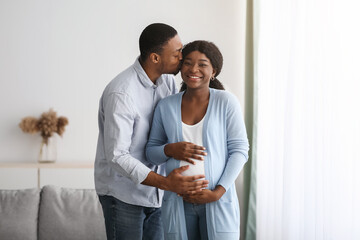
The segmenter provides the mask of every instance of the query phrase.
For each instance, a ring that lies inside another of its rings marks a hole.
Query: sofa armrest
[[[0,239],[4,239],[21,240],[23,239],[36,240],[37,238],[38,215],[40,196],[40,190],[36,188],[37,189],[11,190],[0,190]]]

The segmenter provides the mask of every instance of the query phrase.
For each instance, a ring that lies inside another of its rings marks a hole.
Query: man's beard
[[[170,74],[173,74],[175,76],[180,72],[181,66],[179,65],[178,69],[172,73]]]
[[[181,71],[179,70],[175,71],[177,72],[170,73],[173,74],[175,76]]]

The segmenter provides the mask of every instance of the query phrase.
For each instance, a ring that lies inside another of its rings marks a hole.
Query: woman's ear
[[[214,78],[216,74],[216,70],[214,68],[213,71],[211,78]]]
[[[160,55],[159,55],[156,53],[151,53],[149,57],[152,62],[154,63],[158,63],[160,60]]]

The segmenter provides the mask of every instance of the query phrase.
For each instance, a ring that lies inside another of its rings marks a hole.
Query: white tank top
[[[182,122],[182,129],[183,139],[184,141],[193,143],[200,146],[203,146],[203,141],[202,137],[203,129],[203,123],[205,116],[204,116],[202,120],[194,125],[188,125]],[[180,162],[180,166],[184,166],[189,165],[189,169],[183,172],[182,175],[187,176],[191,176],[195,175],[204,174],[205,176],[204,161],[196,160],[197,159],[193,159],[196,163],[195,165],[181,160]]]

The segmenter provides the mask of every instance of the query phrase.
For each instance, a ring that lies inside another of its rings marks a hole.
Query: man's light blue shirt
[[[154,110],[159,100],[177,92],[173,75],[164,74],[157,79],[155,84],[150,80],[137,59],[134,64],[114,78],[106,87],[100,100],[98,116],[99,133],[98,140],[95,164],[95,186],[96,190],[99,195],[110,195],[126,203],[147,207],[160,207],[163,195],[163,191],[159,189],[141,184],[145,179],[151,170],[164,176],[164,166],[155,166],[146,160],[145,152],[145,148],[148,138]]]

